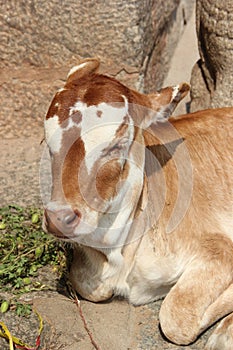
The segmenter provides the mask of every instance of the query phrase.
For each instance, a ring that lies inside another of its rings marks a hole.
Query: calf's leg
[[[233,313],[232,313],[223,319],[221,321],[215,330],[210,337],[205,347],[205,350],[232,350],[233,346]]]
[[[193,260],[182,275],[175,286],[171,290],[165,299],[161,307],[160,314],[160,322],[162,331],[168,339],[177,344],[186,345],[192,342],[206,329],[218,320],[233,311],[233,264],[232,260],[233,256],[225,259],[216,259],[208,260],[206,257]],[[220,338],[225,343],[220,350],[228,350],[227,343],[227,339],[233,327],[223,320],[218,332],[210,338],[210,347],[205,349],[220,349],[219,347],[213,347],[214,339]],[[226,330],[227,334],[223,336],[222,333]],[[233,319],[231,317],[229,322]],[[232,333],[231,338],[233,339]]]

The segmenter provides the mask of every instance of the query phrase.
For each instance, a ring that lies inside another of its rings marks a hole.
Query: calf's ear
[[[149,100],[150,109],[151,109],[145,117],[143,123],[143,127],[146,128],[150,127],[151,124],[159,122],[163,122],[167,121],[170,116],[171,116],[177,105],[187,94],[189,92],[190,88],[189,84],[185,83],[178,84],[180,85],[170,87],[166,87],[155,93],[150,94],[146,95]]]
[[[83,77],[90,74],[95,73],[98,69],[100,65],[100,60],[97,58],[88,58],[81,60],[78,65],[74,66],[69,72],[67,78],[66,85],[72,83],[73,83]]]

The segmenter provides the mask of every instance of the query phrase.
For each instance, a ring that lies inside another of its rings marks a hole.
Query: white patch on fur
[[[110,276],[115,273],[115,269],[120,263],[122,257],[120,252],[127,239],[129,231],[132,225],[134,218],[133,214],[137,205],[140,195],[144,175],[142,165],[137,163],[133,156],[133,155],[128,154],[129,172],[127,180],[121,183],[121,189],[113,200],[108,203],[107,213],[100,218],[98,210],[94,210],[90,207],[86,206],[82,207],[82,218],[78,226],[73,232],[75,236],[72,240],[81,244],[94,247],[101,251],[103,248],[105,254],[108,258],[111,269],[104,271],[105,277]],[[52,202],[48,207],[53,209],[54,205]],[[55,203],[55,208],[57,204],[59,209],[59,204]]]
[[[67,78],[68,78],[78,70],[82,69],[87,63],[88,63],[90,62],[86,62],[82,63],[79,65],[72,67],[67,76]]]
[[[87,107],[87,105],[81,101],[80,100],[78,101],[73,105],[75,106],[71,106],[69,110],[70,110],[69,115],[71,115],[76,112],[79,111],[82,113],[85,112],[85,111]]]
[[[49,146],[52,153],[60,152],[58,151],[61,149],[62,139],[62,135],[63,131],[59,124],[59,118],[57,115],[53,115],[55,116],[49,118],[44,121],[45,133],[45,137],[46,141]]]
[[[59,118],[57,115],[53,115],[55,116],[51,117],[44,122],[45,130],[45,138],[48,145],[52,153],[57,153],[60,151],[62,144],[62,139],[64,131],[66,131],[73,127],[74,126],[78,126],[74,123],[72,119],[68,119],[68,124],[64,129],[59,123]]]
[[[155,255],[151,248],[151,242],[145,239],[142,245],[141,249],[138,253],[134,269],[131,274],[138,276],[136,280],[132,279],[130,286],[130,292],[129,299],[132,304],[136,305],[140,305],[160,299],[166,295],[174,284],[175,284],[184,271],[187,265],[187,257],[180,257],[178,258],[173,255],[167,256]],[[151,269],[151,265],[156,268]]]
[[[121,184],[121,188],[118,193],[109,204],[106,214],[102,216],[101,221],[98,212],[92,210],[83,212],[83,215],[80,223],[74,233],[77,237],[75,241],[82,244],[95,247],[101,250],[102,248],[109,251],[103,253],[111,260],[110,264],[113,268],[114,262],[113,264],[114,259],[119,259],[119,255],[115,254],[115,249],[121,248],[125,243],[127,239],[129,231],[132,225],[134,218],[134,212],[140,196],[144,175],[143,168],[141,168],[142,164],[136,164],[131,155],[128,156],[129,168],[129,173],[127,179]],[[111,268],[111,271],[105,271],[106,275],[112,274],[114,269]]]
[[[123,123],[124,119],[128,112],[128,103],[127,99],[123,96],[126,104],[122,107],[118,108],[117,106],[113,106],[104,102],[98,105],[94,105],[88,106],[84,103],[80,101],[76,102],[75,105],[70,108],[70,114],[79,111],[82,113],[83,117],[80,123],[81,133],[81,137],[84,143],[85,150],[86,154],[85,158],[85,162],[88,172],[90,172],[95,162],[101,155],[103,150],[111,143],[115,136],[117,130],[122,123]],[[101,112],[101,116],[99,118],[96,112]],[[130,117],[130,122],[132,125],[132,121]],[[132,130],[132,127],[128,128]],[[129,143],[131,140],[129,137]]]
[[[57,93],[60,93],[68,89],[61,87],[63,88],[58,89]]]
[[[78,111],[82,113],[82,119],[78,125],[81,129],[81,137],[84,142],[86,154],[85,161],[89,173],[93,165],[100,156],[102,152],[114,138],[116,131],[123,122],[124,118],[128,112],[128,102],[124,95],[123,97],[125,102],[124,106],[119,108],[103,102],[98,105],[94,105],[88,106],[84,103],[80,101],[76,102],[75,105],[70,107],[69,116]],[[70,117],[68,121],[68,125],[64,128],[59,125],[59,116],[55,115],[44,121],[46,140],[49,145],[51,152],[59,152],[61,148],[62,142],[63,132],[77,125]],[[132,142],[133,134],[133,128],[130,126],[129,143]],[[101,116],[97,117],[97,112],[101,112]],[[132,119],[130,117],[130,124],[133,125]]]
[[[176,97],[178,95],[180,86],[178,85],[173,87],[172,97],[171,101],[173,101]]]

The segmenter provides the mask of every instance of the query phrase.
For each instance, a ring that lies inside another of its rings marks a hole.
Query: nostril
[[[70,225],[71,224],[76,220],[77,216],[75,213],[71,213],[73,214],[68,215],[64,218],[64,222],[66,225]]]
[[[68,226],[74,224],[72,223],[76,223],[81,217],[81,213],[76,209],[75,210],[69,213],[64,217],[63,222],[64,224]]]
[[[76,227],[80,224],[81,214],[78,210],[71,208],[64,208],[60,209],[60,208],[57,210],[45,209],[44,212],[44,226],[46,229],[46,231],[51,233],[58,237],[63,237],[64,235],[66,236],[72,234]]]

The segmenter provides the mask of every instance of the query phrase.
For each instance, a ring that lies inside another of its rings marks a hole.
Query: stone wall
[[[233,106],[233,22],[233,0],[218,0],[214,1],[208,0],[197,0],[196,19],[198,43],[199,47],[200,59],[193,68],[191,83],[192,88],[191,93],[192,101],[190,110],[195,111],[201,109],[229,106]]]
[[[194,0],[137,0],[86,1],[74,0],[52,0],[48,1],[42,0],[0,0],[1,10],[0,18],[1,36],[0,48],[1,52],[0,72],[0,81],[1,87],[0,96],[2,104],[0,120],[3,127],[10,137],[14,136],[14,129],[18,123],[25,123],[24,134],[28,133],[27,126],[31,118],[36,118],[39,127],[46,112],[51,98],[56,90],[61,87],[69,70],[81,57],[98,56],[103,63],[101,70],[116,77],[131,87],[144,91],[150,91],[161,87],[169,66],[169,61],[186,21],[189,17],[193,8]]]

